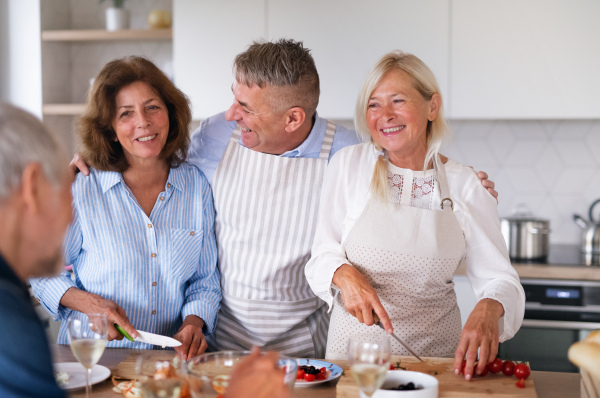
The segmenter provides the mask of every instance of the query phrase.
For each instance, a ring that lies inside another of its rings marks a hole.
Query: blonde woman
[[[466,356],[465,377],[469,379],[497,355],[498,342],[511,338],[521,326],[524,310],[524,293],[516,273],[510,263],[499,225],[496,202],[481,184],[474,170],[438,154],[440,145],[448,128],[442,116],[442,98],[434,75],[417,56],[396,51],[385,55],[367,76],[358,98],[356,110],[356,127],[365,142],[339,151],[332,159],[325,175],[319,219],[310,262],[306,266],[305,273],[313,291],[333,308],[328,337],[326,358],[345,358],[348,335],[367,331],[373,323],[373,312],[378,315],[388,333],[394,331],[422,356],[455,357],[455,369],[459,371]],[[455,270],[462,261],[464,265],[478,301],[461,332],[461,320],[452,281]],[[410,355],[404,348],[392,340],[394,355]],[[342,294],[333,296],[338,287]]]

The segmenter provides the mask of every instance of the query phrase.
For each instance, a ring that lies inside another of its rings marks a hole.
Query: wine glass
[[[83,365],[86,370],[86,398],[88,397],[91,391],[90,380],[91,370],[101,357],[105,348],[107,342],[108,324],[107,317],[102,314],[83,314],[79,319],[74,317],[69,319],[67,328],[71,350],[78,361]]]
[[[351,336],[348,342],[348,356],[351,366],[351,375],[357,383],[361,392],[361,398],[371,397],[375,392],[384,382],[390,363],[390,344],[387,336],[380,334],[363,334]]]

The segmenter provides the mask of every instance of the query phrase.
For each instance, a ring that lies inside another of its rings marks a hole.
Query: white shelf
[[[97,41],[140,40],[172,40],[172,29],[145,29],[143,30],[121,30],[117,31],[97,30],[47,30],[41,32],[42,41],[48,42],[55,41]]]

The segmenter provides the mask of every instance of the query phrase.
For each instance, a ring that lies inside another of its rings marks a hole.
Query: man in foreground
[[[65,393],[58,386],[54,377],[49,347],[43,326],[34,309],[27,287],[27,278],[57,275],[64,264],[62,260],[62,245],[64,234],[72,218],[70,186],[73,178],[65,166],[68,160],[56,139],[35,117],[10,105],[0,104],[0,225],[0,320],[0,397],[64,397]]]

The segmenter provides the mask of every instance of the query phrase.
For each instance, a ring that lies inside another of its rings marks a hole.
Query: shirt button
[[[156,257],[156,253],[152,253],[151,255],[154,259]]]
[[[169,182],[167,185],[167,188],[171,188],[171,184]]]
[[[160,200],[163,201],[164,201],[165,198],[164,197],[160,197]]]
[[[148,224],[148,228],[152,228],[152,224]]]
[[[193,232],[192,230],[190,233],[191,236],[194,236],[195,234],[194,230]]]
[[[156,314],[156,310],[153,310],[152,313],[154,316]]]
[[[153,282],[152,285],[153,286],[157,286],[157,282]]]

